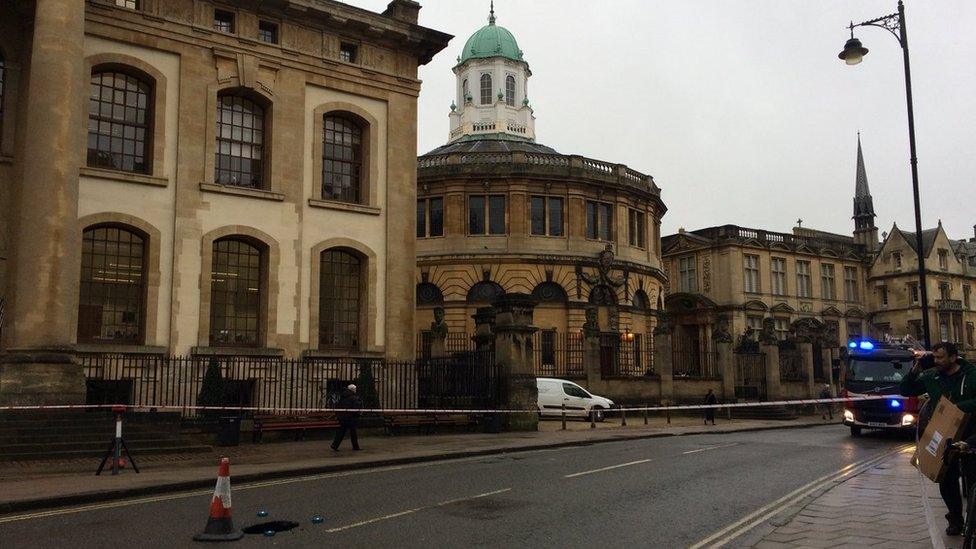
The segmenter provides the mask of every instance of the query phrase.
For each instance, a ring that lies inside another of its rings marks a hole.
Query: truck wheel
[[[853,437],[857,437],[861,435],[861,427],[857,426],[850,426],[850,430],[852,438]]]

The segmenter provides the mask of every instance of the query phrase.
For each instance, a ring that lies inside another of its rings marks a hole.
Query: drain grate
[[[242,529],[247,534],[265,534],[270,531],[277,533],[290,530],[300,525],[296,522],[288,521],[272,521],[251,525]]]

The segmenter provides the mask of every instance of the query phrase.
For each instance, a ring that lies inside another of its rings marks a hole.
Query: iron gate
[[[734,353],[735,367],[736,373],[734,390],[736,399],[757,400],[766,400],[765,354],[758,353]]]

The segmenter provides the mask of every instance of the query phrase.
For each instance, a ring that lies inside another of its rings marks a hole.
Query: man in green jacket
[[[917,353],[915,362],[910,370],[900,383],[900,393],[904,396],[916,396],[927,393],[933,407],[943,395],[952,402],[963,412],[968,414],[976,411],[976,367],[959,356],[957,348],[953,343],[942,342],[933,345],[931,354],[934,361],[934,367],[923,371],[921,366],[927,353]],[[960,474],[957,462],[951,462],[940,485],[940,492],[948,510],[946,517],[948,524],[945,532],[951,536],[960,535],[963,529],[962,502],[960,490]]]

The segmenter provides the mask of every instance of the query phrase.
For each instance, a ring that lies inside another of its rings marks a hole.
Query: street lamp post
[[[922,326],[924,343],[927,350],[931,347],[927,292],[918,179],[913,106],[908,43],[903,1],[899,0],[897,13],[888,15],[856,24],[852,22],[849,27],[851,35],[839,57],[849,65],[859,64],[868,51],[854,35],[853,28],[864,26],[874,26],[888,30],[898,40],[903,52],[908,118],[911,169],[913,190],[920,297],[922,313]]]

